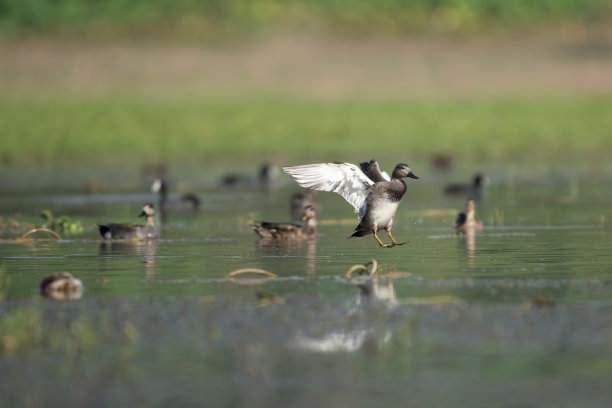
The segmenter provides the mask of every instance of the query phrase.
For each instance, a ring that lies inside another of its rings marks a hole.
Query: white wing
[[[358,166],[348,163],[343,163],[335,162],[330,163],[313,164],[287,167],[283,167],[283,171],[288,174],[300,185],[307,188],[324,191],[330,191],[338,193],[355,208],[355,212],[360,212],[360,217],[365,211],[365,201],[370,189],[374,182],[363,173]]]

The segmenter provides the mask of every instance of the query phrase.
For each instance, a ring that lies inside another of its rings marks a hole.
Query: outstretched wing
[[[373,159],[368,162],[364,162],[360,163],[360,167],[363,173],[371,180],[375,182],[379,182],[390,181],[389,175],[385,172],[380,170],[378,163],[376,160]]]
[[[355,212],[363,213],[366,198],[374,182],[367,177],[356,165],[342,162],[335,162],[331,163],[326,163],[302,165],[298,166],[283,167],[283,171],[288,174],[300,185],[307,188],[324,191],[330,191],[338,193],[355,208]]]

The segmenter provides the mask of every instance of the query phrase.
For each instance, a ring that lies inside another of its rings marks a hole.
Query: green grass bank
[[[256,1],[234,0],[56,0],[0,0],[0,34],[12,37],[32,35],[85,35],[95,38],[110,38],[140,36],[145,38],[156,37],[211,39],[238,37],[266,30],[310,30],[358,34],[371,33],[391,34],[408,33],[482,32],[488,30],[510,30],[539,29],[545,26],[574,23],[587,27],[608,22],[612,17],[612,4],[607,0],[542,0],[536,1],[520,0],[510,1],[486,0],[423,0],[407,2],[402,0],[262,0]]]
[[[295,157],[345,160],[354,157],[401,157],[406,155],[423,157],[436,153],[451,153],[457,158],[485,163],[542,161],[548,163],[608,161],[612,145],[612,96],[552,97],[512,97],[403,100],[399,99],[315,100],[302,98],[253,97],[226,99],[148,99],[135,97],[61,98],[0,98],[0,158],[4,166],[68,163],[109,163],[127,160],[134,164],[163,160],[171,162],[200,161],[215,158],[244,156],[260,158]]]

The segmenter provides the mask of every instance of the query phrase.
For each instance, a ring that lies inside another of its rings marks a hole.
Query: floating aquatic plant
[[[46,209],[42,211],[41,216],[45,221],[44,227],[57,231],[60,231],[66,233],[79,233],[83,232],[83,224],[79,221],[72,221],[68,215],[62,215],[54,218],[50,210]]]

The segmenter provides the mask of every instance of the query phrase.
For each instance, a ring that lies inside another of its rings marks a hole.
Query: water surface
[[[204,204],[198,212],[171,213],[158,241],[103,243],[96,233],[95,222],[135,222],[142,203],[158,199],[144,188],[86,194],[69,188],[58,191],[12,191],[0,200],[2,218],[40,223],[36,215],[45,208],[83,222],[82,233],[63,235],[62,240],[14,241],[20,231],[4,231],[0,245],[0,263],[9,282],[0,311],[2,394],[11,405],[34,406],[62,405],[69,400],[80,405],[158,405],[311,406],[314,402],[328,406],[436,406],[606,406],[612,396],[608,383],[612,370],[612,333],[611,216],[612,192],[609,178],[592,179],[579,175],[520,183],[501,169],[490,171],[498,176],[477,203],[477,215],[486,223],[483,232],[469,237],[454,235],[450,226],[466,199],[442,196],[443,176],[411,183],[395,218],[394,235],[409,244],[391,249],[380,249],[372,236],[346,240],[358,222],[350,207],[337,194],[320,193],[323,209],[319,218],[319,239],[279,244],[259,241],[248,225],[254,220],[289,221],[289,196],[297,190],[288,182],[267,190],[255,188],[226,189],[209,184],[196,190]],[[83,281],[85,289],[81,299],[65,302],[39,298],[38,284],[43,275],[66,270]],[[375,258],[384,272],[402,272],[399,276],[365,284],[345,279],[348,268]],[[242,268],[262,268],[278,276],[259,285],[242,285],[223,279],[228,272]],[[53,391],[71,383],[61,396]]]

